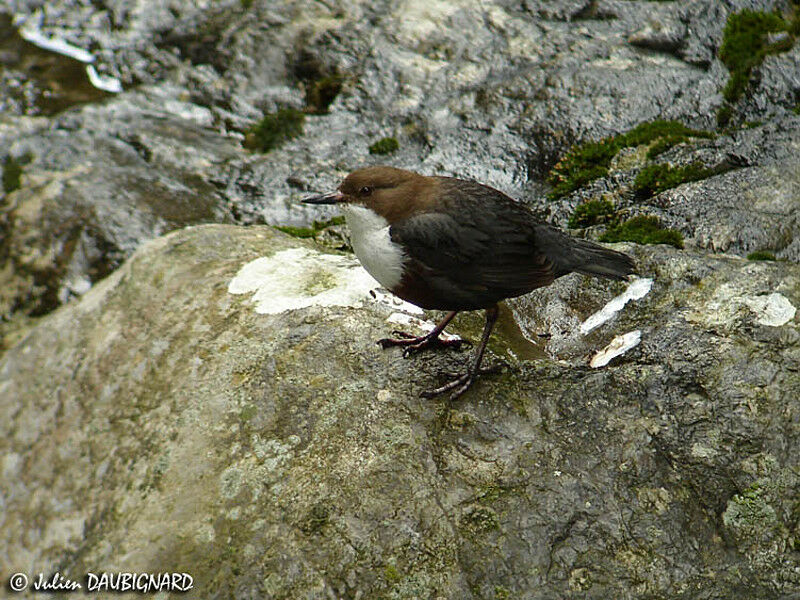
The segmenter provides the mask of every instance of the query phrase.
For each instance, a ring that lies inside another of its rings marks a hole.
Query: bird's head
[[[432,183],[431,179],[413,172],[386,166],[375,166],[354,171],[347,176],[336,191],[304,199],[303,202],[309,204],[330,204],[359,205],[371,209],[391,222],[407,216],[416,210],[421,202],[423,203],[429,194]]]

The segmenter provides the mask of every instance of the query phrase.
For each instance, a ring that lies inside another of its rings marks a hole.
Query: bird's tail
[[[634,273],[636,268],[634,260],[626,254],[606,248],[590,241],[577,238],[573,238],[571,270],[584,274],[598,276],[612,279],[623,280],[629,275]]]

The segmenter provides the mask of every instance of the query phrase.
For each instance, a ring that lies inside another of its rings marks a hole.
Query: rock
[[[209,225],[181,230],[143,245],[124,265],[75,301],[44,317],[23,341],[0,357],[0,399],[4,516],[0,544],[3,573],[55,571],[78,581],[87,572],[189,572],[199,597],[352,598],[621,597],[791,597],[800,591],[796,502],[800,488],[796,397],[800,397],[800,268],[789,262],[760,262],[662,246],[619,246],[635,254],[641,275],[654,283],[610,283],[573,274],[509,304],[532,343],[519,336],[507,312],[491,344],[489,361],[507,360],[504,374],[483,377],[457,404],[419,399],[417,394],[468,363],[467,353],[425,353],[404,361],[399,350],[382,351],[373,341],[387,334],[395,307],[372,299],[353,257],[325,252],[268,228]],[[614,337],[638,330],[642,341],[600,368],[588,364]],[[580,325],[631,285],[626,304],[583,336]],[[267,289],[287,310],[258,312],[256,289]],[[452,331],[468,336],[481,327],[479,315],[458,317]],[[519,359],[524,344],[539,352],[536,360]]]
[[[235,153],[231,140],[209,129],[208,112],[186,103],[169,102],[152,90],[133,93],[100,106],[88,105],[50,121],[25,121],[24,136],[19,124],[0,128],[0,139],[11,156],[24,157],[20,188],[7,194],[0,206],[2,235],[0,254],[8,257],[8,265],[1,277],[0,314],[5,316],[16,312],[39,316],[89,289],[91,285],[117,268],[143,241],[191,223],[232,221],[230,208],[207,177],[210,167]]]

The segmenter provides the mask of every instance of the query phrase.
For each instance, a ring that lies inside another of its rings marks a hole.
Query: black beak
[[[302,202],[308,204],[335,204],[344,201],[344,196],[339,190],[325,194],[311,197],[303,199]]]

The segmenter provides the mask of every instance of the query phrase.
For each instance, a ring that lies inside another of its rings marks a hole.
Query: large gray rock
[[[764,263],[662,247],[622,247],[636,256],[642,278],[653,278],[652,289],[584,336],[580,325],[626,287],[573,275],[512,303],[529,343],[506,313],[493,341],[489,361],[506,360],[504,373],[485,377],[456,404],[419,399],[418,394],[467,364],[467,353],[425,353],[404,361],[399,350],[382,351],[373,341],[388,334],[396,307],[373,301],[366,290],[371,284],[350,256],[330,255],[264,227],[203,226],[181,230],[143,245],[123,266],[76,301],[43,318],[24,340],[0,358],[0,452],[2,456],[0,572],[59,572],[78,581],[86,571],[184,571],[194,576],[194,596],[205,598],[791,598],[800,594],[798,498],[800,494],[800,436],[797,399],[800,395],[800,268],[793,263]],[[616,336],[639,330],[642,341],[605,366],[594,368],[589,363]],[[477,316],[457,319],[452,330],[470,335],[479,327]]]

